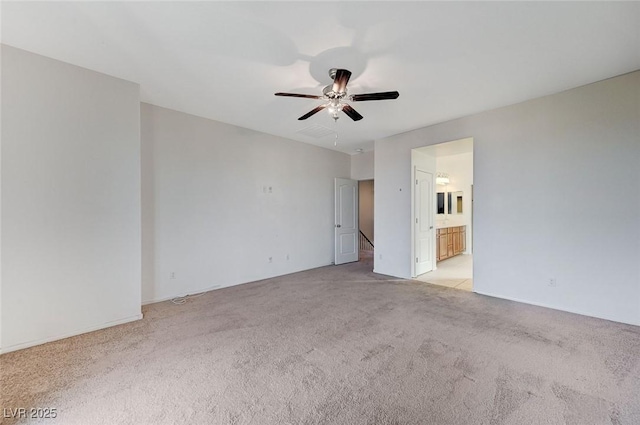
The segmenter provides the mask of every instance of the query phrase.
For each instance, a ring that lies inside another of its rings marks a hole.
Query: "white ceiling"
[[[7,44],[141,84],[141,101],[333,149],[333,135],[317,139],[298,132],[311,124],[334,128],[333,120],[323,111],[303,122],[296,119],[319,104],[317,100],[273,97],[277,91],[317,94],[329,83],[328,69],[334,67],[351,69],[350,93],[399,90],[400,99],[352,104],[366,118],[354,123],[345,114],[336,124],[339,136],[337,149],[352,154],[357,148],[373,149],[373,140],[466,115],[535,98],[640,69],[640,2],[508,2],[411,2],[135,2],[2,2],[2,42]]]

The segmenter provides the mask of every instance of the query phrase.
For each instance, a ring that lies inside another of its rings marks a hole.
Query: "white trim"
[[[175,295],[171,296],[163,297],[159,298],[155,298],[150,300],[143,300],[142,302],[142,306],[144,306],[156,303],[167,301],[177,297],[179,297],[182,295]]]
[[[258,282],[269,279],[276,278],[319,268],[335,265],[332,260],[331,262],[318,265],[308,268],[307,267],[286,272],[287,273],[273,275],[269,275],[259,279],[244,282],[240,282],[223,285],[216,285],[202,289],[195,289],[190,292],[190,295],[193,295],[212,291],[245,284]],[[179,297],[185,296],[184,291],[168,296],[142,301],[142,306],[167,301]]]
[[[215,285],[214,286],[199,290],[195,290],[198,292],[193,292],[189,294],[185,294],[181,295],[179,294],[163,297],[153,299],[144,301],[142,303],[143,306],[146,305],[167,301],[175,298],[198,294],[212,291],[217,289],[221,289],[229,286]],[[252,283],[250,282],[243,282],[246,283]],[[234,285],[228,285],[231,286],[236,286]]]
[[[410,236],[411,244],[411,255],[410,262],[411,266],[410,273],[412,279],[417,277],[415,264],[416,262],[415,235],[416,230],[415,221],[415,199],[417,166],[414,163],[414,152],[412,149],[411,156],[411,183],[410,181],[411,193],[410,199],[411,205],[411,238]]]
[[[13,345],[5,348],[0,348],[0,354],[2,354],[27,348],[71,337],[95,331],[118,325],[127,323],[142,319],[144,314],[140,313],[140,314],[117,320],[108,322],[98,325],[60,335]]]
[[[588,317],[590,317],[636,326],[640,326],[640,322],[635,323],[623,321],[619,319],[594,314],[594,313],[571,309],[567,309],[542,303],[534,302],[516,298],[498,295],[486,292],[476,291],[474,288],[473,292],[478,294],[495,298],[507,300],[516,302],[550,309]]]

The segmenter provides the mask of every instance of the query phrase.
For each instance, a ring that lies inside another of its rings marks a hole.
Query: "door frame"
[[[476,144],[473,135],[465,138],[439,142],[417,147],[411,149],[411,186],[413,186],[416,178],[415,173],[415,168],[418,167],[424,171],[436,174],[436,168],[432,171],[416,165],[415,153],[420,152],[426,148],[429,148],[430,155],[441,156],[454,155],[452,154],[441,154],[434,150],[437,146],[457,142],[461,142],[470,139],[472,144],[471,151],[473,160],[472,165],[472,181],[470,193],[470,198],[471,204],[468,208],[470,215],[470,224],[467,228],[466,251],[469,254],[473,254],[474,249],[475,221],[475,197],[476,193],[475,189],[476,159]],[[415,191],[411,189],[411,244],[410,248],[411,254],[411,278],[416,278],[415,256],[416,252],[415,245]],[[433,271],[437,270],[436,248],[437,240],[437,226],[434,218],[433,253]],[[434,179],[434,188],[433,192],[434,200],[434,212],[437,200],[437,186]],[[474,255],[473,260],[473,276],[475,276],[475,269],[476,259]],[[475,293],[475,285],[473,291]]]

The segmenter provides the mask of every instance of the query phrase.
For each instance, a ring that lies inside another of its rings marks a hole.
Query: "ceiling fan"
[[[345,101],[353,102],[377,100],[395,99],[399,97],[398,91],[349,95],[347,93],[347,84],[352,74],[351,72],[345,69],[341,69],[331,68],[328,73],[334,82],[324,87],[322,96],[291,93],[285,93],[281,92],[275,93],[276,96],[295,97],[302,98],[321,99],[327,102],[315,108],[299,118],[297,120],[305,120],[320,111],[326,108],[333,119],[337,121],[340,111],[344,112],[348,116],[355,121],[360,121],[363,117]]]

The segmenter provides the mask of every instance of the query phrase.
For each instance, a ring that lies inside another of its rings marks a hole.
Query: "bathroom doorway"
[[[473,283],[473,138],[458,140],[414,149],[412,153],[413,171],[414,181],[420,181],[416,177],[416,160],[424,170],[434,173],[432,188],[432,208],[434,216],[433,228],[427,243],[424,238],[426,225],[416,214],[417,202],[425,203],[415,191],[412,197],[412,211],[413,241],[412,252],[413,276],[418,280],[428,283],[462,290],[473,291]],[[420,252],[426,252],[428,242],[433,263],[433,268],[426,270],[420,266]],[[422,195],[428,191],[421,190]]]

